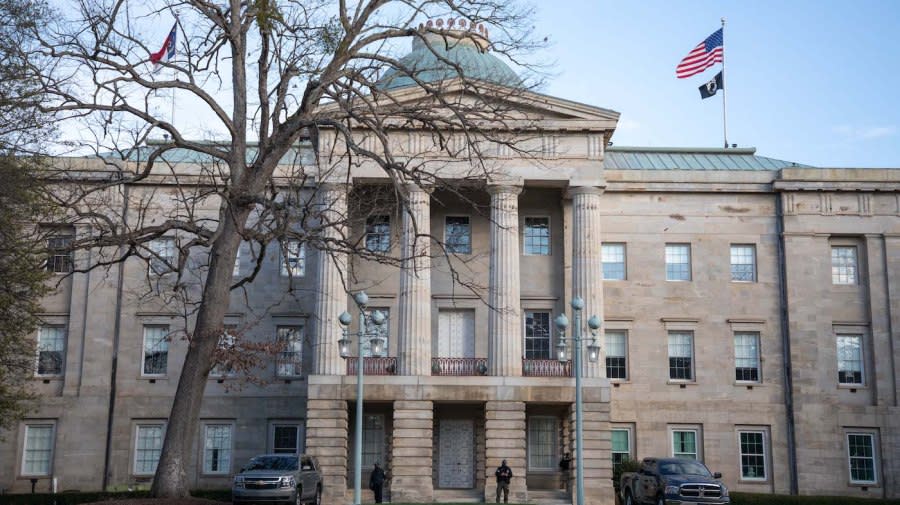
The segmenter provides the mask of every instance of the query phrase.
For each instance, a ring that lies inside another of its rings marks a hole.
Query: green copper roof
[[[416,79],[426,82],[435,82],[462,76],[467,79],[484,81],[512,87],[520,85],[522,79],[505,63],[489,52],[483,46],[468,38],[458,39],[447,37],[446,39],[436,34],[428,34],[428,43],[417,37],[413,39],[413,50],[399,60],[401,66],[409,70]],[[415,85],[416,81],[404,70],[393,68],[386,71],[376,84],[379,89],[390,90]]]
[[[667,148],[621,147],[617,146],[606,149],[604,169],[621,170],[739,170],[758,171],[777,170],[793,167],[811,168],[811,167],[793,162],[755,155],[756,148]]]

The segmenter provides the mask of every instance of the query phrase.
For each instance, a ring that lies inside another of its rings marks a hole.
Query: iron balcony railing
[[[486,358],[473,358],[440,357],[436,358],[432,358],[432,363],[431,367],[433,376],[470,376],[485,375],[488,371]]]
[[[571,360],[564,362],[552,359],[523,359],[523,376],[542,377],[572,377],[572,364]]]
[[[364,375],[396,375],[396,357],[363,357],[363,371]],[[358,357],[350,357],[346,359],[347,371],[347,375],[357,375]]]

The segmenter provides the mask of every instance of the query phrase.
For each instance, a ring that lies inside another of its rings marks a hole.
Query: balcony
[[[572,377],[572,361],[561,362],[553,359],[523,359],[523,376],[538,377]]]
[[[432,376],[479,376],[487,374],[487,358],[432,358],[432,363],[431,368],[432,372]]]
[[[383,375],[396,375],[396,357],[363,357],[363,371],[364,375],[372,376]],[[346,359],[347,371],[347,375],[357,375],[358,357],[349,357]]]

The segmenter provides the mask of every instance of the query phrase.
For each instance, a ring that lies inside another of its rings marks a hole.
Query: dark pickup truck
[[[625,473],[621,476],[620,487],[621,498],[625,505],[649,504],[658,505],[722,505],[731,503],[727,488],[719,481],[721,473],[712,474],[704,464],[695,460],[675,458],[645,458],[642,462],[639,471]]]

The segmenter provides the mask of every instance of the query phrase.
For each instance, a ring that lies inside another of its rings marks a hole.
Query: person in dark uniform
[[[503,459],[501,465],[501,466],[497,468],[495,475],[497,480],[496,503],[500,502],[501,490],[504,495],[504,503],[508,503],[509,487],[510,482],[513,475],[512,470],[507,465],[507,460]]]
[[[369,487],[374,493],[375,503],[382,503],[383,497],[383,488],[385,480],[385,474],[377,462],[376,462],[370,476]]]
[[[561,471],[561,478],[560,489],[568,489],[570,477],[570,468],[572,459],[571,458],[570,453],[566,452],[562,458],[559,463],[559,467]]]

